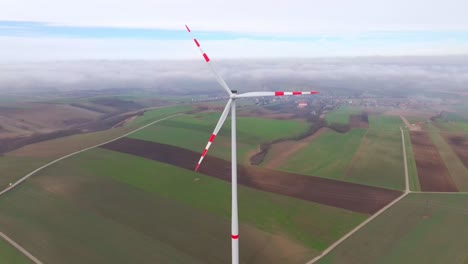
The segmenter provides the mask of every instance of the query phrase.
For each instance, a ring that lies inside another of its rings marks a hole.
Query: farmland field
[[[363,139],[361,144],[356,154],[346,170],[345,180],[358,183],[400,190],[404,189],[404,175],[403,158],[401,140],[401,133],[399,128],[402,124],[400,118],[392,116],[369,115],[369,128]]]
[[[41,166],[46,164],[48,160],[43,158],[29,157],[2,156],[0,156],[0,189],[4,189],[11,183],[15,181]]]
[[[343,263],[369,264],[374,263],[392,263],[437,264],[442,263],[465,264],[468,258],[466,247],[468,243],[468,196],[460,194],[410,194],[345,241],[318,262],[322,264]]]
[[[175,116],[108,145],[81,153],[45,169],[0,199],[0,229],[45,263],[227,263],[230,258],[230,187],[229,181],[230,139],[230,119],[226,121],[207,157],[199,174],[191,171],[216,123],[220,113],[202,113]],[[291,156],[285,159],[279,171],[240,165],[239,170],[239,206],[241,263],[305,263],[397,196],[404,187],[400,119],[392,116],[370,115],[368,128],[353,128],[345,134],[325,129]],[[416,254],[422,254],[421,246],[441,246],[442,242],[427,242],[431,237],[428,229],[435,229],[446,241],[455,231],[451,229],[442,234],[441,223],[463,226],[468,222],[456,218],[468,202],[465,196],[432,196],[424,194],[411,194],[346,241],[318,263],[406,263],[415,259],[406,249],[411,242],[417,245]],[[0,158],[0,173],[15,165],[14,173],[0,179],[0,186],[27,173],[50,159],[109,140],[150,122],[192,108],[183,106],[150,111],[123,127],[100,132],[71,136],[27,146]],[[302,120],[275,120],[258,117],[238,117],[239,162],[244,164],[259,144],[300,135],[311,125]],[[419,190],[419,183],[409,135],[405,130],[411,190]],[[353,109],[340,108],[330,119],[348,124]],[[463,259],[458,247],[453,245],[452,256],[438,255],[433,259],[457,261]],[[9,260],[17,257],[0,240],[0,264],[4,254]],[[387,226],[394,231],[380,230],[389,239],[375,242],[376,229]],[[419,136],[414,143],[421,153],[427,142]],[[139,147],[140,152],[152,153],[145,156],[128,150],[125,144]],[[364,251],[362,244],[372,248],[364,257],[356,253]],[[221,158],[217,166],[212,165],[213,156]],[[337,205],[346,199],[351,207]],[[366,209],[360,202],[374,205]],[[303,198],[294,194],[307,193]],[[24,160],[27,165],[18,167]],[[468,242],[459,238],[460,244]],[[186,150],[177,151],[176,146]],[[399,225],[405,227],[395,231]]]
[[[443,136],[445,140],[450,146],[455,153],[456,153],[458,157],[463,163],[466,169],[467,167],[468,169],[468,134],[464,134],[466,135],[455,133],[457,134],[452,134],[444,133]]]
[[[446,165],[442,159],[438,150],[432,141],[427,131],[410,131],[410,135],[416,163],[417,167],[418,175],[422,191],[432,191],[455,192],[457,191],[457,187],[450,175]]]
[[[229,219],[230,211],[230,185],[223,181],[182,169],[133,156],[101,149],[94,149],[63,161],[39,173],[23,185],[0,200],[0,224],[7,233],[45,263],[197,263],[226,263],[230,257]],[[245,263],[302,263],[309,259],[366,218],[365,215],[273,194],[240,187],[239,196],[241,259]]]
[[[25,264],[29,264],[34,263],[31,261],[25,256],[7,242],[1,238],[0,239],[0,263],[4,263]]]
[[[349,122],[350,115],[360,114],[361,110],[362,109],[355,107],[338,107],[340,108],[334,110],[330,112],[325,115],[325,121],[329,124],[334,124],[332,123],[339,124],[348,124]]]
[[[444,132],[461,133],[468,133],[468,118],[466,115],[466,109],[459,109],[455,112],[452,112],[444,113],[442,117],[438,118],[435,122],[435,124],[440,130]]]
[[[434,144],[437,148],[448,170],[451,177],[454,181],[459,191],[468,191],[468,170],[460,159],[454,151],[450,146],[439,133],[436,128],[431,124],[424,126],[428,128],[428,132]]]
[[[361,140],[367,130],[363,129],[352,129],[347,133],[340,133],[333,131],[328,131],[321,134],[308,145],[292,155],[280,168],[281,170],[294,172],[304,174],[318,176],[333,179],[338,179],[343,180],[347,166],[352,159],[361,142]]]
[[[257,189],[314,202],[363,213],[374,213],[401,194],[401,192],[385,189],[326,179],[318,177],[297,174],[251,166],[239,165],[238,170],[238,184]],[[193,171],[194,167],[199,158],[199,153],[170,145],[129,138],[123,138],[102,146],[103,148],[150,159]],[[199,169],[200,173],[227,181],[231,180],[230,162],[219,158],[208,155]]]
[[[321,128],[313,134],[305,138],[298,140],[287,140],[273,144],[272,144],[267,153],[263,161],[260,165],[265,168],[276,169],[282,166],[288,159],[291,156],[305,147],[318,137],[321,134],[329,130],[325,127]]]
[[[468,133],[468,122],[453,122],[449,121],[437,120],[438,121],[434,122],[436,126],[441,132],[458,133]]]
[[[199,152],[203,150],[219,118],[220,113],[203,113],[205,114],[183,115],[167,120],[131,135],[129,136],[132,138],[140,139],[168,144],[188,149]],[[238,159],[241,163],[246,161],[248,153],[257,149],[260,144],[269,142],[280,138],[296,136],[305,132],[309,126],[305,121],[291,121],[249,117],[238,117],[237,124],[238,154]],[[230,119],[228,118],[216,139],[214,144],[210,149],[209,154],[228,160],[230,160]]]

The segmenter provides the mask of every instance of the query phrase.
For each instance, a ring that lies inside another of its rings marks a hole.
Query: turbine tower
[[[281,91],[261,92],[252,92],[237,94],[237,90],[231,90],[209,61],[211,61],[207,54],[203,50],[198,40],[193,35],[189,27],[185,25],[186,29],[192,36],[193,40],[201,53],[206,62],[215,76],[219,84],[225,89],[229,96],[229,99],[204,150],[195,168],[197,172],[203,160],[230,112],[231,112],[231,164],[232,173],[231,186],[232,190],[231,225],[232,255],[232,264],[239,264],[239,241],[238,218],[237,191],[237,156],[236,133],[236,100],[242,98],[257,97],[276,96],[303,95],[318,94],[318,91],[299,92],[301,91],[285,92]]]

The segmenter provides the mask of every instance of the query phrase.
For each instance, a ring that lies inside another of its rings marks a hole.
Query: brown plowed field
[[[456,186],[449,174],[448,170],[437,149],[433,144],[431,139],[426,131],[410,131],[411,143],[412,144],[420,183],[422,191],[449,192],[456,192],[458,191]]]
[[[351,128],[366,128],[366,130],[369,126],[368,122],[368,118],[367,114],[362,114],[360,115],[350,115],[349,120],[350,129]]]
[[[462,134],[443,134],[443,136],[446,141],[452,148],[458,156],[465,166],[467,169],[468,167],[468,138],[467,138]]]
[[[363,213],[371,214],[374,213],[399,196],[402,192],[374,187],[326,179],[318,177],[308,176],[278,171],[257,167],[249,167],[239,166],[238,171],[238,180],[239,184],[260,190],[288,196]],[[199,159],[200,153],[195,152],[185,149],[163,144],[135,139],[123,138],[107,144],[102,147],[107,149],[126,153],[166,163],[187,169],[192,170]],[[215,157],[207,156],[200,168],[201,173],[227,181],[230,181],[231,175],[230,162]]]

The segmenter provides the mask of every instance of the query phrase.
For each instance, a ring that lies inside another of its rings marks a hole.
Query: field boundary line
[[[428,191],[412,191],[412,193],[423,194],[455,194],[468,195],[468,192],[444,192]]]
[[[19,185],[33,175],[42,170],[58,162],[75,155],[112,142],[127,136],[143,129],[154,124],[162,121],[182,114],[183,113],[178,113],[152,122],[129,132],[116,138],[110,140],[78,151],[68,154],[52,161],[40,167],[35,170],[24,176],[13,184],[0,192],[0,196],[6,193]],[[0,236],[22,253],[30,259],[37,264],[43,264],[39,260],[23,248],[10,238],[5,235],[4,233],[0,232]]]
[[[17,249],[19,251],[26,256],[32,261],[37,264],[42,264],[42,262],[40,261],[26,250],[6,235],[4,233],[0,232],[0,237],[1,237],[7,242]]]
[[[401,200],[410,193],[413,193],[409,189],[409,180],[407,164],[405,143],[404,134],[402,128],[400,127],[402,137],[403,151],[404,166],[405,182],[405,190],[403,194],[384,207],[366,220],[331,245],[324,251],[322,253],[306,263],[307,264],[312,264],[316,262],[325,256],[339,245],[344,241],[362,228],[384,212],[395,204]]]

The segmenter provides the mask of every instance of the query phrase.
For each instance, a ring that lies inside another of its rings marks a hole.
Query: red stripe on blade
[[[310,94],[318,94],[320,92],[315,91],[311,91]]]
[[[206,154],[208,150],[207,149],[203,149],[205,150],[203,151],[201,156],[204,157]]]
[[[199,46],[200,48],[200,45],[198,41],[196,40],[198,39],[194,39],[194,41],[198,48]]]
[[[231,235],[231,238],[234,239],[238,239],[239,237],[239,235]]]
[[[275,96],[284,96],[284,92],[278,91],[279,92],[275,92]]]
[[[210,60],[206,53],[203,53],[203,56],[206,62],[209,62]]]
[[[191,32],[188,26],[186,24],[185,26],[188,32]]]
[[[293,91],[293,95],[302,95],[302,92]]]
[[[214,134],[212,134],[209,140],[209,142],[213,142],[216,137],[216,135]]]
[[[201,164],[197,164],[195,170],[196,171],[197,171],[200,165]]]

